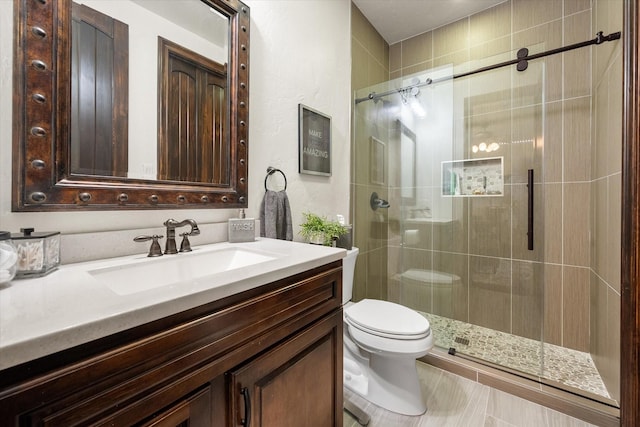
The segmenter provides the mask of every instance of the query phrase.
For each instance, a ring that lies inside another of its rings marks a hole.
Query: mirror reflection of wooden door
[[[128,70],[129,53],[128,25],[81,4],[72,3],[72,64],[71,173],[110,176],[127,176],[128,164]]]
[[[229,152],[230,148],[226,134],[228,127],[227,123],[226,90],[226,67],[167,40],[159,38],[159,59],[160,104],[158,174],[158,179],[221,184],[230,183]]]

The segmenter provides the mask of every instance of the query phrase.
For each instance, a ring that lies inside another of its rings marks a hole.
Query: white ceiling
[[[489,8],[506,0],[352,0],[359,9],[390,45],[419,34],[456,21],[467,16]]]

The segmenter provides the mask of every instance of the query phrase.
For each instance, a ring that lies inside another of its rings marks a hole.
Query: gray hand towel
[[[267,190],[261,203],[260,210],[260,237],[274,238],[282,240],[293,240],[293,236],[291,214],[288,197],[285,191],[277,191]]]

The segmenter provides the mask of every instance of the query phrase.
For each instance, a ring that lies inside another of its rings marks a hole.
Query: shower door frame
[[[633,427],[640,418],[640,240],[640,70],[638,62],[640,55],[639,29],[640,11],[638,0],[626,0],[624,6],[623,57],[624,78],[623,99],[622,207],[621,254],[621,342],[620,360],[621,392],[620,411],[622,427]]]

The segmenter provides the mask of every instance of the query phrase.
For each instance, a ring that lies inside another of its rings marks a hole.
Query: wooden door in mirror
[[[206,182],[221,185],[229,185],[230,171],[228,165],[229,150],[227,130],[226,86],[227,78],[226,66],[211,60],[163,38],[159,38],[159,72],[158,77],[160,102],[158,131],[159,143],[158,170],[160,179],[166,180]]]
[[[71,172],[79,174],[126,177],[128,166],[128,80],[129,38],[127,25],[107,15],[83,5],[72,2],[72,38],[78,42],[72,46],[71,75],[71,107]]]
[[[248,188],[249,27],[250,23],[249,8],[238,0],[201,0],[194,3],[216,12],[228,22],[228,61],[205,79],[223,90],[207,100],[208,107],[192,116],[199,120],[217,115],[220,126],[201,127],[201,133],[207,134],[210,141],[191,154],[192,162],[200,165],[196,171],[184,176],[165,175],[153,179],[133,174],[127,167],[126,147],[136,142],[123,129],[132,126],[133,110],[126,111],[126,92],[108,109],[114,114],[108,127],[109,131],[86,131],[86,119],[73,119],[72,110],[72,4],[71,0],[14,0],[14,98],[12,211],[96,210],[123,209],[226,208],[246,207]],[[72,144],[72,132],[101,134],[97,142],[77,147]],[[100,150],[112,158],[105,163],[95,165],[92,159],[87,166],[72,159],[81,147],[94,159],[104,160]],[[122,75],[123,60],[117,58],[124,53],[121,44],[112,48],[116,74]],[[147,104],[160,115],[160,100],[150,96]],[[150,162],[156,169],[156,156],[161,152],[160,143]],[[149,75],[157,76],[160,70],[148,69]],[[156,135],[156,126],[148,130]]]

